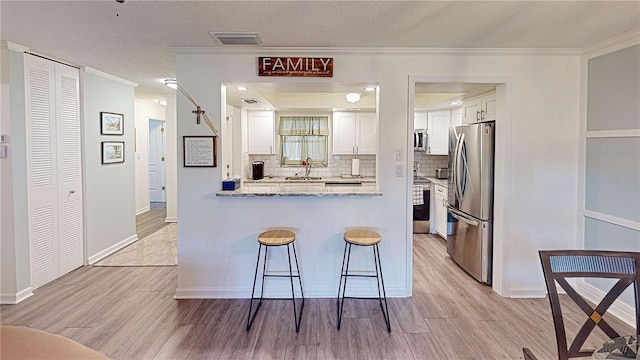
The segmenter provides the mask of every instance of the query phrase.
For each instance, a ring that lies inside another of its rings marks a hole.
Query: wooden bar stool
[[[295,234],[291,231],[283,229],[277,229],[264,232],[258,235],[259,248],[254,279],[246,330],[249,331],[257,313],[260,308],[263,298],[265,277],[290,277],[294,316],[296,329],[296,332],[299,332],[301,318],[304,307],[304,295],[301,280],[300,271],[295,246]],[[276,246],[286,246],[287,248],[289,271],[289,275],[279,275],[267,274],[267,255],[269,248]],[[252,308],[253,300],[258,298],[254,296],[262,247],[265,246],[262,275],[261,291],[258,304],[255,311],[252,315]],[[299,316],[296,310],[295,294],[294,289],[293,278],[298,278],[300,288],[302,303]],[[293,249],[296,267],[296,275],[292,271],[290,244]]]
[[[343,257],[337,303],[338,315],[337,328],[340,330],[344,301],[345,298],[359,299],[378,299],[379,301],[388,332],[391,331],[387,301],[383,278],[378,245],[381,240],[380,234],[372,230],[360,228],[348,230],[344,233],[345,247]],[[349,265],[352,245],[361,246],[372,246],[374,251],[375,275],[349,274]],[[378,298],[364,297],[345,297],[347,277],[375,277],[377,281]],[[345,258],[346,260],[346,269],[345,266]],[[344,279],[344,287],[343,284],[343,277]]]

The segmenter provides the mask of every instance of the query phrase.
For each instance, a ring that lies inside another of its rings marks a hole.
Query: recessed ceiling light
[[[217,40],[221,45],[225,45],[256,46],[262,44],[262,40],[259,33],[223,33],[209,32],[209,34]]]
[[[454,101],[449,103],[451,104],[449,105],[461,105],[462,103],[462,101]]]
[[[248,88],[243,86],[238,86],[236,89],[240,91],[244,91],[248,90]]]
[[[370,92],[375,91],[376,88],[374,87],[365,87],[364,90]]]

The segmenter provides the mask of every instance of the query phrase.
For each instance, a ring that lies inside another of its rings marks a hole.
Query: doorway
[[[165,171],[164,167],[165,155],[165,135],[164,121],[159,120],[149,119],[149,197],[150,203],[166,201],[165,188]]]

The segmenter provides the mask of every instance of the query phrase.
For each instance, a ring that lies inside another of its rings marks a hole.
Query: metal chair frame
[[[271,300],[292,300],[296,332],[299,332],[301,319],[304,307],[304,295],[295,245],[295,240],[289,243],[281,245],[267,245],[260,243],[256,266],[252,291],[249,311],[246,328],[246,331],[249,331],[257,313],[261,306],[264,299]],[[289,275],[283,275],[267,274],[267,254],[270,247],[274,247],[276,246],[286,246],[287,250],[289,270]],[[292,298],[263,298],[265,277],[286,277],[290,278],[291,286]],[[263,246],[265,247],[263,264],[261,288],[260,297],[255,297],[255,289],[257,280],[261,251]],[[299,315],[296,309],[296,302],[293,278],[298,278],[302,302]],[[291,253],[289,245],[292,244],[296,267],[296,274],[293,274],[291,260]],[[259,299],[258,304],[252,316],[252,309],[253,301]]]
[[[613,339],[621,336],[602,317],[614,302],[629,286],[633,285],[635,301],[636,325],[636,333],[640,333],[640,290],[638,284],[640,280],[640,253],[590,250],[564,250],[544,251],[539,251],[554,322],[559,359],[563,360],[578,357],[590,356],[594,350],[581,349],[596,325],[608,336]],[[619,279],[594,309],[568,282],[568,278],[605,278]],[[567,339],[559,296],[556,283],[562,287],[567,294],[588,317],[574,338],[570,346],[567,346]]]
[[[377,299],[379,302],[388,332],[391,332],[389,313],[380,259],[378,244],[368,245],[353,244],[345,240],[345,246],[342,263],[340,281],[337,300],[337,329],[340,330],[345,298],[354,299]],[[361,246],[372,246],[374,251],[375,275],[351,274],[348,273],[352,245]],[[346,297],[345,295],[348,277],[376,277],[377,283],[378,297]],[[345,267],[345,259],[346,261],[346,270]],[[344,279],[344,287],[343,284],[343,277]],[[340,294],[342,291],[342,298]]]

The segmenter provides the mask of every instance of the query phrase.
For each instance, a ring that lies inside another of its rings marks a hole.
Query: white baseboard
[[[546,295],[546,289],[540,289],[538,288],[534,289],[530,288],[528,289],[511,289],[510,288],[508,297],[511,298],[544,298]]]
[[[247,299],[251,297],[251,288],[218,288],[214,289],[200,288],[178,288],[175,293],[174,299]],[[337,288],[304,288],[305,298],[335,298],[337,295]],[[377,293],[374,287],[360,287],[358,288],[349,286],[346,296],[356,296],[377,297]],[[281,287],[283,288],[265,289],[264,296],[268,298],[287,298],[291,297],[291,288]],[[406,288],[386,288],[386,295],[390,298],[401,298],[408,297]],[[296,284],[294,285],[296,297],[299,296],[299,290]]]
[[[88,257],[88,263],[91,265],[101,260],[117,251],[138,240],[137,234],[135,234],[127,238],[92,256]]]
[[[150,206],[146,206],[148,207],[145,207],[139,210],[137,210],[135,215],[139,215],[146,212],[150,210]]]
[[[29,287],[15,294],[0,294],[0,304],[17,304],[33,295],[32,289],[33,288]]]
[[[607,312],[634,328],[636,327],[635,310],[634,306],[625,303],[618,299],[611,306]],[[587,283],[583,279],[577,283],[576,290],[587,300],[597,305],[604,297],[606,293],[592,285]]]
[[[165,220],[165,222],[170,223],[177,223],[178,221],[177,217],[166,217]]]

